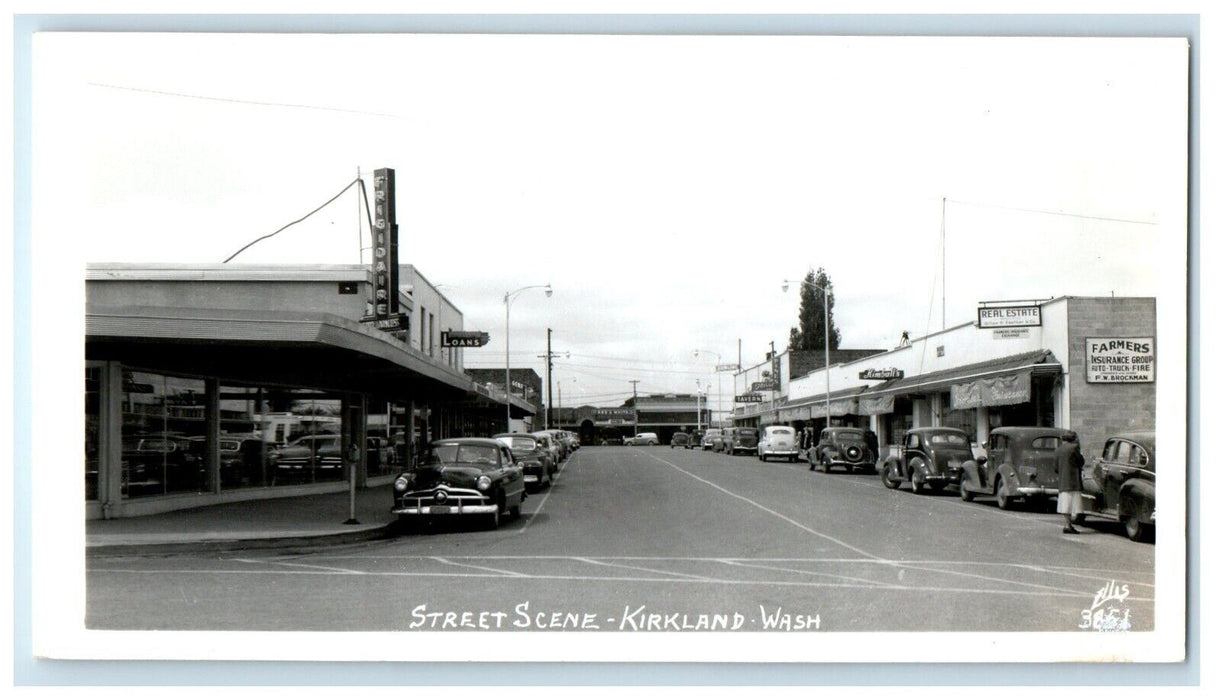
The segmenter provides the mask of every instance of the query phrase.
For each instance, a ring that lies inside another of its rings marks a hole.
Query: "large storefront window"
[[[222,490],[269,485],[272,480],[270,455],[276,444],[264,435],[260,418],[268,409],[269,392],[259,387],[231,386],[223,385],[219,387],[220,451],[220,477]]]
[[[100,367],[87,367],[85,377],[85,488],[87,500],[97,500],[99,493],[100,438],[100,404],[102,371]]]
[[[273,440],[277,446],[268,456],[272,475],[272,485],[311,483],[342,480],[345,476],[342,449],[342,403],[339,397],[328,393],[308,390],[282,390],[274,393],[270,406],[273,410],[260,416],[263,440]]]
[[[195,493],[209,491],[211,486],[205,456],[205,384],[202,380],[133,371],[123,372],[122,402],[122,495],[132,498],[179,493]]]

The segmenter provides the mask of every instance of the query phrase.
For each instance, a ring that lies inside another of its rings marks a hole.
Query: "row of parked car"
[[[1001,427],[991,431],[985,455],[976,455],[965,431],[944,427],[908,429],[901,444],[883,460],[879,472],[885,486],[896,490],[906,482],[914,492],[939,492],[950,486],[956,487],[963,501],[972,501],[978,496],[992,497],[1001,509],[1010,509],[1020,502],[1047,504],[1059,493],[1060,475],[1056,452],[1068,430],[1049,427]],[[1153,539],[1156,519],[1155,482],[1155,438],[1153,432],[1125,432],[1108,437],[1100,454],[1087,461],[1081,472],[1085,513],[1074,518],[1078,525],[1090,517],[1121,522],[1129,539],[1146,542]]]
[[[574,432],[562,430],[546,430],[529,433],[500,433],[488,438],[450,438],[432,441],[417,467],[400,473],[393,482],[394,504],[392,510],[403,522],[435,517],[480,517],[491,530],[497,528],[503,516],[520,517],[522,503],[530,493],[550,488],[562,462],[580,447],[580,440]]]
[[[915,493],[938,492],[952,486],[958,488],[962,501],[973,501],[977,496],[992,497],[1001,509],[1011,509],[1024,502],[1047,502],[1056,499],[1060,485],[1056,452],[1067,429],[1043,427],[1002,427],[992,430],[984,454],[976,454],[966,431],[947,427],[918,428],[906,431],[902,443],[882,459],[877,435],[871,430],[847,426],[822,429],[815,444],[803,451],[811,469],[826,473],[839,467],[849,473],[877,471],[886,487],[896,489],[907,483]],[[1086,513],[1075,518],[1079,525],[1088,517],[1119,521],[1132,540],[1152,540],[1155,526],[1155,440],[1153,432],[1129,432],[1108,437],[1100,454],[1089,460],[1081,472]],[[754,453],[760,460],[779,458],[796,461],[802,453],[797,432],[790,426],[767,426],[760,431],[754,428],[710,429],[697,441],[683,433],[675,433],[670,447],[708,450],[730,454]]]

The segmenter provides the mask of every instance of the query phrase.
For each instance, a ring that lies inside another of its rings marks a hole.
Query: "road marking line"
[[[291,562],[272,560],[259,560],[251,559],[235,558],[231,561],[234,561],[251,564],[273,564],[279,566],[297,567],[349,574],[358,575],[362,575],[366,572],[336,567],[329,567],[317,565],[301,564]]]
[[[524,574],[516,576],[494,574],[442,572],[358,572],[354,574],[336,570],[285,571],[213,570],[142,570],[98,569],[94,573],[178,575],[295,576],[341,576],[354,575],[389,578],[438,578],[442,577],[463,578],[549,580],[597,583],[666,583],[692,585],[771,586],[799,588],[838,588],[868,591],[909,591],[919,593],[947,593],[1049,598],[1079,598],[1085,594],[1079,591],[991,589],[927,586],[887,586],[807,581],[801,582],[762,580],[699,579],[641,577],[604,577]],[[1155,599],[1129,596],[1126,601],[1152,603]]]
[[[460,563],[451,561],[444,557],[437,557],[428,557],[428,559],[452,566],[469,568],[497,573],[507,575],[511,577],[522,577],[527,576],[522,573],[471,564]]]
[[[642,567],[630,566],[625,564],[607,563],[588,558],[576,557],[575,560],[597,565],[602,566],[628,569],[680,577],[704,581],[715,581],[716,579],[695,575],[665,570],[661,570]]]
[[[816,572],[803,569],[794,569],[783,567],[767,566],[763,565],[742,563],[734,560],[723,559],[718,561],[729,565],[766,570],[821,576],[867,584],[883,588],[899,588],[895,584],[879,582],[868,579],[820,572]]]
[[[831,536],[812,529],[788,517],[750,499],[735,493],[701,477],[685,470],[672,463],[652,455],[648,455],[654,459],[663,463],[686,475],[710,486],[730,496],[748,503],[815,536],[825,539],[868,558],[881,561],[881,558]]]

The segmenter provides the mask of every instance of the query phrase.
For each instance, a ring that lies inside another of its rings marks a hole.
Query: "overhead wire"
[[[222,264],[229,262],[243,252],[257,243],[272,237],[280,233],[290,227],[305,220],[332,203],[354,186],[362,180],[358,178],[348,183],[343,189],[324,203],[298,219],[285,225],[273,232],[257,238],[248,243],[224,260]]]

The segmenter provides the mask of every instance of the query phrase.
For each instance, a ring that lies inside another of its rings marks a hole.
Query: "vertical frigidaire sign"
[[[393,169],[383,168],[374,171],[374,206],[372,235],[373,239],[374,307],[374,322],[377,327],[389,330],[399,328],[401,322],[398,301],[399,272],[398,259],[398,230],[395,213],[395,174]]]

